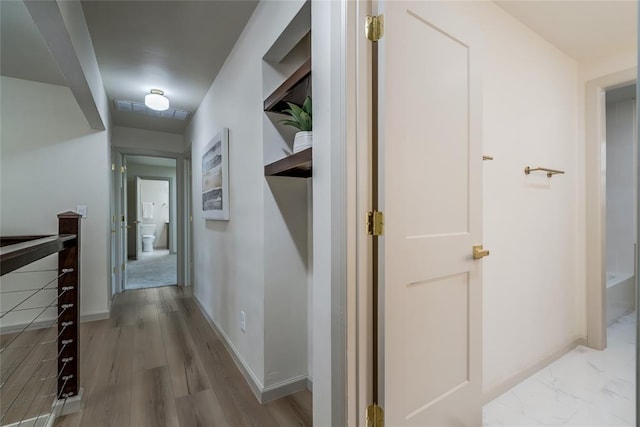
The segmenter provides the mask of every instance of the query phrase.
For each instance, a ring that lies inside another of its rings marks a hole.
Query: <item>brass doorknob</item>
[[[490,255],[490,251],[488,250],[484,250],[482,245],[475,245],[472,247],[473,253],[473,259],[480,259],[489,255]]]

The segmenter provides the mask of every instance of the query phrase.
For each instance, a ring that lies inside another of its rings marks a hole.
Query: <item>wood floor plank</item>
[[[136,316],[134,338],[134,349],[133,372],[135,373],[144,370],[167,365],[163,339],[158,314],[158,310],[155,303],[148,303],[150,304],[138,305],[136,312]]]
[[[85,426],[125,427],[130,425],[130,416],[134,330],[131,326],[109,329],[104,340],[102,357],[97,361],[98,368],[91,383],[87,384],[87,395],[84,407],[81,425]]]
[[[55,427],[83,427],[81,423],[83,412],[82,411],[69,414],[56,418]]]
[[[178,420],[176,410],[175,399],[173,395],[169,370],[166,366],[141,371],[134,374],[131,404],[131,425],[138,427],[156,427],[160,426],[173,427],[178,427]]]
[[[176,286],[163,286],[165,287],[156,288],[157,294],[157,298],[159,311],[165,313],[170,312],[174,312],[178,310],[178,306],[176,297],[182,292],[180,287]]]
[[[184,298],[182,306],[185,311],[181,312],[195,343],[212,385],[226,413],[227,417],[234,425],[261,426],[265,427],[278,426],[278,422],[268,409],[259,403],[221,340],[211,327],[195,303],[190,299]]]
[[[127,291],[117,296],[112,307],[112,319],[80,324],[80,341],[81,385],[85,390],[81,412],[58,418],[56,427],[87,427],[190,426],[270,427],[311,426],[311,393],[300,392],[264,405],[259,404],[221,339],[213,330],[193,300],[189,291],[174,286],[162,289]]]
[[[184,396],[176,399],[176,404],[180,425],[182,427],[206,427],[210,426],[223,427],[235,427],[228,422],[215,392],[211,389]]]
[[[210,389],[211,385],[198,355],[195,350],[195,346],[189,332],[182,321],[180,317],[173,312],[160,314],[160,323],[163,335],[164,345],[172,382],[174,395],[178,397]]]
[[[310,400],[311,395],[308,391],[301,391],[293,395],[278,399],[265,405],[276,419],[280,426],[295,426],[306,427],[312,425],[311,408]]]

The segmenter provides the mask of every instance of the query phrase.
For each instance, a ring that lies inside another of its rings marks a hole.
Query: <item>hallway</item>
[[[83,411],[59,418],[55,426],[134,426],[139,427],[182,426],[311,426],[311,392],[305,391],[263,405],[259,404],[222,342],[211,328],[188,292],[175,286],[129,291],[117,294],[112,307],[111,319],[81,324],[81,384],[84,389]]]

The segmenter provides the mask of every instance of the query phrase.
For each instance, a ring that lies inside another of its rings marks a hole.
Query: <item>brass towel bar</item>
[[[538,171],[542,171],[547,172],[547,177],[551,178],[554,174],[564,174],[565,172],[563,171],[551,169],[540,167],[534,168],[530,168],[528,165],[524,170],[525,174],[529,175],[531,172]]]

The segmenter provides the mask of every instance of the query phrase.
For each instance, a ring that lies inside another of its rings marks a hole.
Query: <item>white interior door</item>
[[[120,289],[122,290],[126,289],[126,285],[128,280],[127,268],[128,258],[128,231],[129,227],[127,223],[127,186],[126,157],[121,154],[121,163],[122,169],[120,174],[121,178],[120,182],[121,186],[120,191],[120,210],[121,208],[120,217],[122,226],[121,227],[121,260],[122,266],[121,285]]]
[[[378,13],[384,13],[384,37],[378,42],[379,96],[379,204],[385,215],[385,232],[380,239],[379,276],[382,288],[381,327],[382,337],[381,402],[387,426],[453,427],[482,425],[481,396],[482,316],[481,260],[472,259],[472,245],[482,244],[481,213],[481,93],[477,54],[467,28],[446,2],[423,2],[385,1],[378,3]]]
[[[135,224],[136,259],[141,259],[142,249],[141,226],[142,220],[142,212],[141,189],[141,185],[142,179],[136,175],[135,182],[135,200],[136,208],[135,206],[136,217]]]
[[[118,173],[116,171],[117,157],[116,153],[112,153],[112,164],[110,198],[110,258],[111,280],[111,298],[117,291],[117,268],[118,264],[117,249],[117,236],[119,225],[118,213],[117,209],[116,198],[118,183],[117,177]]]

